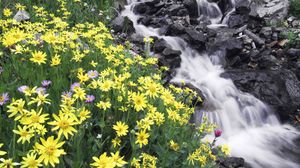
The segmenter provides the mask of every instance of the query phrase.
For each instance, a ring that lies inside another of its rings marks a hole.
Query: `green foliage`
[[[105,23],[109,22],[111,17],[113,17],[114,9],[112,8],[114,0],[80,0],[80,3],[74,2],[77,0],[67,0],[68,5],[66,6],[68,11],[72,14],[71,15],[68,20],[69,23],[72,24],[87,22],[96,23],[99,21],[101,21]],[[27,6],[41,6],[47,11],[55,14],[59,16],[60,15],[62,14],[62,11],[59,11],[60,7],[60,2],[57,0],[0,0],[0,11],[2,11],[3,11],[4,8],[8,8],[12,9],[17,3],[29,5]],[[27,10],[31,15],[34,14],[34,10],[32,8],[28,8]],[[2,12],[0,13],[0,19],[4,17]],[[35,19],[37,18],[32,18]]]
[[[281,37],[285,39],[289,40],[288,45],[290,47],[291,47],[295,46],[300,45],[300,37],[299,39],[298,34],[292,31],[289,31],[281,33]]]
[[[290,12],[291,14],[299,19],[300,19],[300,1],[298,0],[290,0]]]

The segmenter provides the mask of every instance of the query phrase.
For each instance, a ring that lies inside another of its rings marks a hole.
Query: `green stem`
[[[16,153],[16,135],[17,134],[13,133],[13,145],[12,149],[13,147],[12,151],[13,155],[13,159],[15,159],[16,158],[15,153],[16,155],[15,151]],[[14,120],[14,129],[12,130],[16,130],[17,124],[16,120],[15,122]]]

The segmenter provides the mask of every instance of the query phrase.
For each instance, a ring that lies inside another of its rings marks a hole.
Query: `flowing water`
[[[169,45],[173,48],[182,52],[181,57],[182,61],[180,66],[177,70],[176,75],[171,82],[179,82],[183,80],[191,84],[199,89],[203,92],[206,101],[205,106],[202,111],[197,111],[195,117],[196,121],[200,122],[203,116],[207,116],[211,122],[218,124],[223,132],[222,137],[217,144],[227,143],[231,148],[231,155],[244,158],[253,168],[299,168],[300,164],[296,161],[298,156],[294,154],[300,154],[299,147],[294,144],[293,140],[300,136],[299,132],[291,126],[287,125],[282,125],[272,111],[262,102],[250,94],[244,93],[238,90],[230,79],[225,79],[220,76],[224,71],[218,59],[226,54],[222,51],[216,51],[213,56],[205,53],[200,53],[190,48],[186,42],[177,37],[163,36],[159,34],[159,29],[144,26],[137,23],[139,16],[133,13],[133,8],[138,2],[135,0],[128,0],[128,4],[122,14],[123,16],[127,16],[133,21],[136,32],[144,36],[155,36],[165,39]],[[204,17],[208,18],[214,24],[226,24],[230,14],[234,12],[235,0],[229,0],[231,8],[228,9],[226,17],[224,16],[216,3],[211,3],[206,0],[197,0],[199,8],[200,20]]]

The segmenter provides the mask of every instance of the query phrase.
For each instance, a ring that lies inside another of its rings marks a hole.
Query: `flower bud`
[[[218,129],[214,131],[215,137],[217,137],[221,136],[222,132],[222,131]]]

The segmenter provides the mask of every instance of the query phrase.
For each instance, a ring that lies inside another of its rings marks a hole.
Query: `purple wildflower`
[[[19,92],[24,93],[28,88],[29,90],[29,87],[25,85],[23,85],[19,87],[18,90]]]
[[[88,103],[92,103],[95,99],[95,96],[93,95],[87,95],[86,97],[86,101],[84,102]]]
[[[4,67],[0,66],[0,74],[3,72],[3,68]]]
[[[45,88],[49,86],[52,82],[49,80],[43,80],[45,81],[41,81],[43,82],[41,83],[44,88],[45,86]]]
[[[66,91],[62,93],[62,95],[70,98],[72,97],[72,92]]]
[[[8,102],[9,100],[9,98],[8,93],[2,93],[2,95],[0,97],[0,106],[2,106]]]
[[[87,73],[89,78],[93,79],[97,77],[98,77],[99,73],[95,70],[89,70],[91,71],[87,71],[89,72]]]
[[[73,83],[71,86],[71,91],[74,91],[75,86],[76,87],[80,87],[80,83],[76,82],[77,83]]]
[[[36,90],[37,95],[38,94],[42,94],[42,95],[46,94],[46,88],[42,87],[38,87]]]

